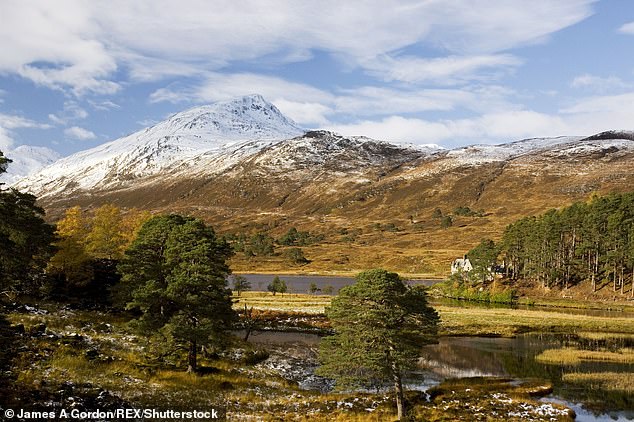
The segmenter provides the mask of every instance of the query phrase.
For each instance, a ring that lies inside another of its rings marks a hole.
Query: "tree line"
[[[468,254],[478,276],[473,280],[484,281],[497,267],[511,283],[523,279],[545,288],[567,288],[582,283],[590,283],[593,292],[608,285],[615,291],[625,295],[628,285],[630,294],[634,295],[634,198],[634,192],[620,194],[612,194],[605,196],[594,196],[587,202],[578,202],[558,210],[550,210],[541,215],[523,218],[507,226],[498,244],[488,239],[484,240]]]

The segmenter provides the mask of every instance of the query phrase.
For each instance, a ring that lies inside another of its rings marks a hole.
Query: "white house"
[[[463,258],[459,258],[453,261],[451,265],[451,274],[454,274],[460,272],[468,272],[474,269],[469,259],[465,255]]]

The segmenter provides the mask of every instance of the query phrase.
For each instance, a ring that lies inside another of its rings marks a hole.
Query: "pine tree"
[[[233,291],[237,293],[237,296],[240,296],[241,292],[249,290],[252,287],[250,282],[246,279],[246,277],[239,275],[232,275],[232,277]]]
[[[0,184],[0,293],[1,297],[14,293],[36,293],[43,270],[54,249],[52,245],[54,238],[54,228],[43,220],[44,210],[36,205],[36,197],[13,189],[2,189]],[[0,174],[5,172],[8,165],[11,161],[0,152]]]
[[[399,420],[405,413],[403,395],[402,377],[405,371],[415,367],[418,360],[421,346],[436,342],[439,317],[435,310],[428,305],[425,290],[419,287],[410,287],[405,285],[397,274],[378,269],[363,272],[357,275],[355,284],[342,288],[332,302],[326,313],[336,334],[323,339],[320,346],[320,360],[322,365],[318,369],[318,374],[335,378],[338,388],[344,388],[358,386],[369,387],[388,382],[394,383]]]
[[[282,280],[281,280],[279,276],[275,276],[271,283],[267,286],[267,291],[272,292],[274,296],[278,293],[286,293],[287,289],[286,281]]]
[[[492,280],[495,268],[497,264],[497,257],[499,253],[499,249],[492,240],[486,239],[481,241],[481,243],[471,250],[469,251],[467,255],[474,269],[469,274],[469,278],[473,281],[484,283]]]
[[[223,347],[229,335],[227,330],[235,319],[235,313],[232,308],[231,292],[227,287],[226,278],[230,271],[226,261],[232,254],[231,248],[224,240],[217,237],[213,229],[200,220],[172,215],[164,217],[155,217],[144,224],[119,267],[123,282],[131,285],[131,300],[128,304],[128,308],[138,308],[142,314],[135,324],[142,333],[151,334],[159,330],[167,333],[178,343],[188,345],[188,372],[197,371],[197,351],[199,346]]]

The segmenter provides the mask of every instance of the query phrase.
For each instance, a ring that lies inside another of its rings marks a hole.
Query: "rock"
[[[46,329],[46,324],[42,323],[29,327],[31,328],[28,330],[28,334],[33,337],[40,337],[45,335]]]

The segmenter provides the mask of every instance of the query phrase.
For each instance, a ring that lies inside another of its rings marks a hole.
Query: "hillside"
[[[477,145],[451,150],[430,146],[420,147],[402,146],[360,137],[345,137],[323,131],[304,132],[258,95],[189,110],[133,135],[66,158],[17,184],[37,194],[53,220],[61,215],[65,208],[76,205],[88,208],[107,202],[161,212],[178,212],[203,217],[223,233],[245,233],[266,232],[277,239],[291,227],[324,235],[323,242],[303,247],[310,264],[295,267],[280,256],[247,259],[239,253],[233,260],[237,271],[270,271],[336,273],[353,273],[362,268],[382,266],[408,274],[440,276],[447,274],[450,262],[486,237],[499,238],[504,227],[515,219],[590,198],[591,194],[630,191],[634,185],[634,137],[631,132],[607,132],[591,136],[530,139],[499,145]],[[436,209],[453,218],[453,226],[443,230],[434,214]]]

